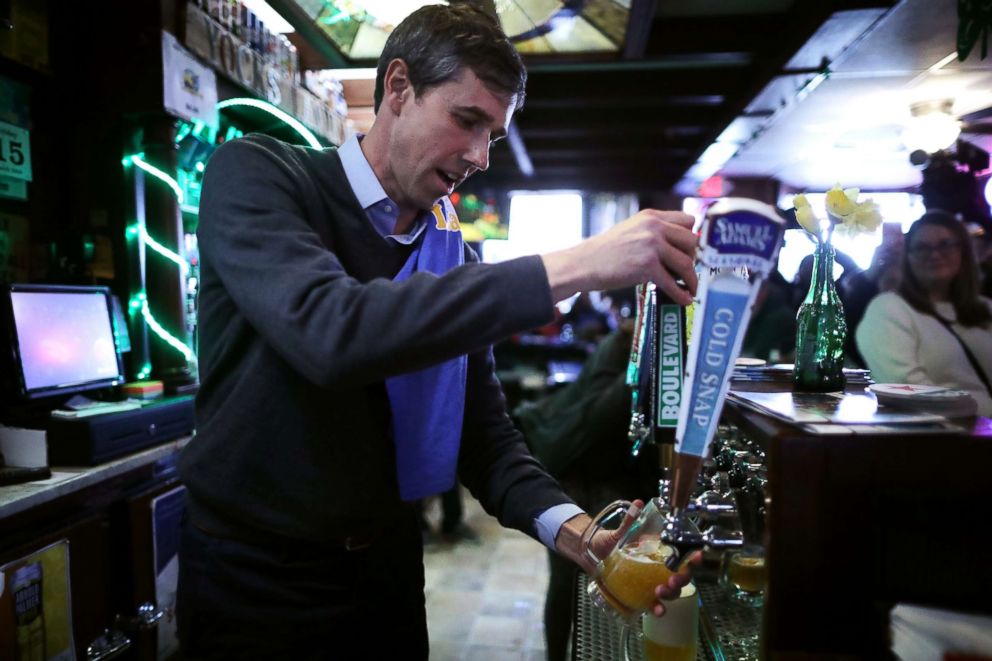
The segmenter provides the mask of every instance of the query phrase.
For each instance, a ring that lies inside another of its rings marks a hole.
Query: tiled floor
[[[464,521],[481,537],[478,543],[439,544],[427,548],[425,555],[426,599],[432,661],[538,661],[546,658],[543,631],[543,608],[548,573],[546,547],[517,531],[504,529],[466,493]],[[428,519],[436,526],[440,515],[436,501],[428,510]]]

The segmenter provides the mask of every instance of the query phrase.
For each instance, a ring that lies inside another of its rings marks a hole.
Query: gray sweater
[[[332,541],[350,530],[373,526],[400,508],[384,378],[464,354],[469,354],[465,415],[459,459],[459,478],[501,523],[534,536],[532,518],[549,507],[571,501],[528,452],[520,434],[512,427],[495,373],[490,344],[509,335],[547,322],[553,314],[550,290],[540,257],[527,257],[495,265],[482,264],[468,247],[465,264],[440,277],[422,272],[402,282],[391,282],[411,249],[384,239],[374,231],[348,184],[337,153],[294,147],[264,136],[250,136],[224,145],[214,154],[205,173],[198,234],[201,257],[199,305],[200,390],[196,402],[196,436],[180,456],[179,472],[189,491],[191,516],[206,528],[243,538],[264,540],[275,536],[304,541]]]

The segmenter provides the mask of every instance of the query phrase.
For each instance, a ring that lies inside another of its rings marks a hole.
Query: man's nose
[[[489,149],[490,145],[488,139],[484,138],[474,138],[467,154],[467,159],[474,168],[480,171],[484,171],[488,169],[489,163]]]

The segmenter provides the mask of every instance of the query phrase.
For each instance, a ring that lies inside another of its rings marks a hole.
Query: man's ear
[[[389,61],[383,80],[384,90],[383,95],[384,101],[395,115],[399,115],[404,102],[413,96],[413,90],[409,78],[407,64],[401,59],[397,58]]]

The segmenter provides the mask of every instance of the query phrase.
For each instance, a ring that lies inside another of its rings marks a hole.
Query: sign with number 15
[[[0,122],[0,176],[9,177],[26,181],[32,181],[29,135],[27,130],[5,122]]]

